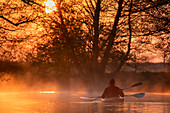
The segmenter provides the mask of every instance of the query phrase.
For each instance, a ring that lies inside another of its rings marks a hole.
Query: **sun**
[[[53,11],[56,11],[57,7],[56,9],[56,5],[54,1],[52,0],[48,0],[44,2],[43,6],[45,6],[45,9],[46,13],[49,13]]]

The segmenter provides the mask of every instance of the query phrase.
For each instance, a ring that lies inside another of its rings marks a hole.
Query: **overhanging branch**
[[[15,23],[3,16],[0,16],[0,18],[1,18],[5,20],[13,25],[18,26],[18,25],[30,22],[32,22],[37,18],[32,19],[28,19],[19,23]]]
[[[164,1],[160,3],[158,3],[148,7],[146,7],[142,9],[132,11],[132,13],[142,12],[143,11],[153,8],[165,5],[170,3],[169,0],[165,0],[167,1]]]
[[[170,3],[168,0],[164,1],[160,3],[155,4],[147,7],[145,7],[141,9],[137,9],[133,11],[132,10],[132,14],[145,11],[151,9],[156,8],[154,7],[159,7]],[[121,15],[121,17],[127,16],[129,15],[123,14],[125,15]],[[128,12],[128,11],[129,10],[125,11]]]
[[[0,29],[2,29],[10,31],[16,31],[12,29],[3,28],[5,27],[0,27]]]
[[[41,7],[45,7],[41,5],[42,4],[37,3],[32,0],[20,0],[27,4],[31,6],[34,4],[35,4]]]

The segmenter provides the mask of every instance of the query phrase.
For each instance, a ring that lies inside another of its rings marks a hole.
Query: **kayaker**
[[[112,78],[109,82],[109,86],[105,88],[105,89],[101,97],[102,98],[108,98],[121,97],[119,96],[124,97],[124,93],[123,92],[119,87],[115,86],[115,80],[113,79]]]

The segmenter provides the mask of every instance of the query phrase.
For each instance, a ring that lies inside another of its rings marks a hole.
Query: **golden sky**
[[[43,33],[46,33],[44,28],[41,26],[34,23],[30,23],[23,29],[25,30],[18,30],[14,32],[10,33],[7,34],[10,35],[18,35],[16,36],[21,37],[32,36],[32,38],[29,37],[28,39],[19,44],[18,45],[20,46],[16,46],[16,52],[12,52],[13,55],[16,56],[16,60],[18,60],[17,57],[22,56],[25,52],[34,51],[34,53],[35,54],[37,53],[34,50],[34,47],[38,46],[36,45],[40,43],[45,43],[50,40],[50,38],[45,36],[46,37],[36,37],[39,36],[43,35]],[[150,61],[153,62],[162,62],[163,60],[163,59],[160,53],[162,53],[159,51],[155,51],[155,53],[148,52],[137,54],[138,57],[139,55],[139,57],[143,55],[147,55],[146,54],[150,57]],[[49,13],[54,10],[55,12],[57,9],[54,2],[51,0],[44,0],[44,1],[43,5],[47,7],[45,9],[46,13]],[[11,49],[12,48],[8,48],[8,42],[6,45],[4,44],[3,43],[1,48],[0,46],[0,51],[1,49],[2,50],[2,46],[3,48],[7,50],[7,49]],[[18,14],[15,13],[15,18],[17,18],[17,16],[20,16],[18,12]],[[1,0],[1,2],[5,2],[7,0]],[[17,51],[18,48],[21,51]],[[2,52],[2,51],[1,51],[0,54],[1,56]],[[147,46],[146,48],[148,48]]]

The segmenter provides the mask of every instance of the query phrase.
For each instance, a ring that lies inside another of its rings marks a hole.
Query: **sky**
[[[35,36],[32,36],[34,37],[29,39],[30,40],[24,41],[25,42],[19,44],[20,47],[16,46],[16,48],[20,49],[20,51],[11,53],[15,56],[21,56],[25,53],[23,52],[33,51],[33,47],[36,47],[38,43],[44,42],[42,43],[44,43],[48,41],[49,40],[48,37],[40,38]],[[22,37],[23,34],[29,36],[33,34],[34,35],[34,33],[37,34],[41,34],[42,30],[43,31],[45,30],[40,26],[33,23],[34,24],[29,24],[25,29],[25,31],[22,31],[12,32],[12,34],[16,34],[21,37]],[[163,59],[160,53],[162,52],[158,51],[155,51],[155,53],[148,52],[137,54],[137,56],[139,56],[146,55],[146,53],[149,57],[149,61],[154,63],[163,62]],[[54,4],[55,3],[51,1],[53,0],[49,0],[49,2],[45,2],[44,5],[48,6],[50,9],[45,8],[47,9],[44,10],[48,13],[50,13],[51,9],[52,9],[56,10],[56,8]],[[4,48],[5,48],[9,47],[8,46],[7,44],[6,47],[5,46],[4,44],[3,47]],[[1,2],[5,1],[6,0],[2,0]],[[2,50],[2,46],[1,48],[0,46],[0,51],[1,49]],[[2,54],[2,51],[1,51],[0,54]]]

